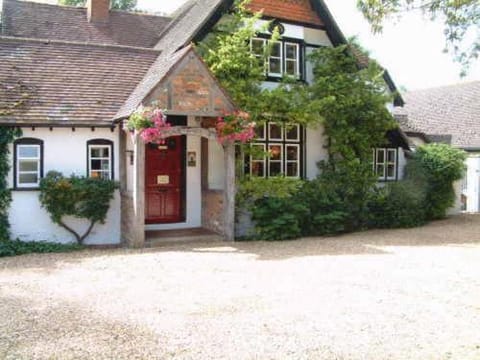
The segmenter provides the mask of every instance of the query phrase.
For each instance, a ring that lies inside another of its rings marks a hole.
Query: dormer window
[[[294,77],[301,78],[300,53],[300,44],[295,42],[279,41],[271,42],[273,41],[263,38],[252,38],[250,46],[252,52],[261,62],[263,58],[267,44],[271,47],[270,55],[265,62],[265,73],[268,78],[280,78],[285,75]]]

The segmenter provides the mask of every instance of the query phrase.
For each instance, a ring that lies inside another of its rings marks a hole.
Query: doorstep
[[[223,240],[222,236],[214,232],[204,228],[197,228],[180,229],[166,230],[149,230],[145,231],[145,247],[155,247],[165,245],[169,245],[177,243],[200,242],[218,242]]]

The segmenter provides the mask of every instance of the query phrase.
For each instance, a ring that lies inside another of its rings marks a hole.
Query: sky
[[[418,14],[405,14],[399,22],[390,21],[386,24],[384,30],[381,34],[373,35],[367,22],[356,8],[356,0],[326,0],[327,5],[345,36],[357,36],[361,44],[370,51],[372,57],[379,61],[381,65],[387,68],[397,86],[408,90],[412,90],[447,85],[465,81],[480,80],[480,59],[472,66],[467,77],[459,78],[460,66],[454,62],[452,56],[442,52],[444,47],[443,28],[441,22],[433,23]],[[187,0],[138,0],[138,8],[143,10],[170,13]]]

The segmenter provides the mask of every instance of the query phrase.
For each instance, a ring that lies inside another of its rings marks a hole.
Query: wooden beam
[[[231,142],[224,144],[225,181],[224,192],[224,239],[227,241],[235,241],[235,197],[236,193],[235,174],[235,145]]]

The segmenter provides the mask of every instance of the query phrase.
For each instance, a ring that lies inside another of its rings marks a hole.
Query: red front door
[[[164,144],[147,144],[145,158],[146,162],[145,191],[145,201],[146,205],[145,214],[146,217],[145,222],[149,224],[156,223],[166,223],[181,222],[185,221],[185,183],[184,179],[185,167],[184,158],[185,140],[185,136],[174,136],[166,139]]]

